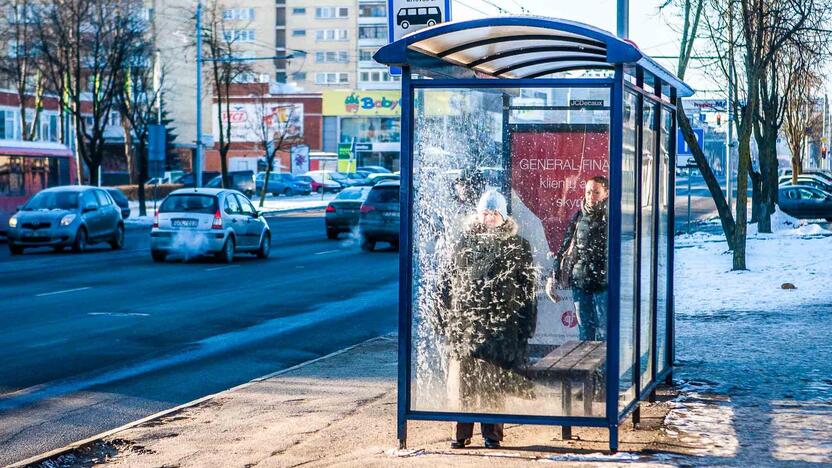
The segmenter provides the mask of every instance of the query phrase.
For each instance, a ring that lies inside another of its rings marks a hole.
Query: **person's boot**
[[[471,439],[467,439],[461,439],[455,440],[450,443],[450,447],[453,449],[460,449],[464,448],[471,443]]]
[[[500,441],[488,438],[484,438],[484,444],[485,448],[490,449],[495,449],[500,448]]]

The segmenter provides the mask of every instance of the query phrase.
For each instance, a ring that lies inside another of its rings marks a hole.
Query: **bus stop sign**
[[[400,39],[405,35],[433,25],[451,20],[451,13],[450,0],[387,0],[388,28],[388,42],[392,43]],[[391,66],[390,73],[394,75],[401,75],[401,68]]]

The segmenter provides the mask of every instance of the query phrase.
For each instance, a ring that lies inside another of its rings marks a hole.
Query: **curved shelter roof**
[[[632,43],[601,29],[575,21],[533,16],[502,16],[498,17],[443,23],[410,34],[380,49],[374,57],[377,62],[391,66],[408,66],[430,68],[452,65],[497,78],[520,79],[533,79],[560,72],[574,70],[613,69],[616,64],[630,64],[638,66],[676,89],[678,97],[692,96],[693,90],[669,71],[644,54]]]

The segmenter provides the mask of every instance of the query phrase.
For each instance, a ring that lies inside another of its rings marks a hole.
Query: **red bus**
[[[32,142],[0,140],[0,234],[4,235],[8,227],[8,218],[33,195],[45,188],[76,183],[76,166],[73,153],[64,145],[50,142]]]

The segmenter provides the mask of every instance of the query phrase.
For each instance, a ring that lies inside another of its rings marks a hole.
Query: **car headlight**
[[[62,226],[68,226],[75,220],[76,216],[75,214],[67,214],[61,219],[60,224]]]
[[[11,216],[8,222],[9,227],[12,228],[16,228],[18,224],[18,220],[16,216]]]

